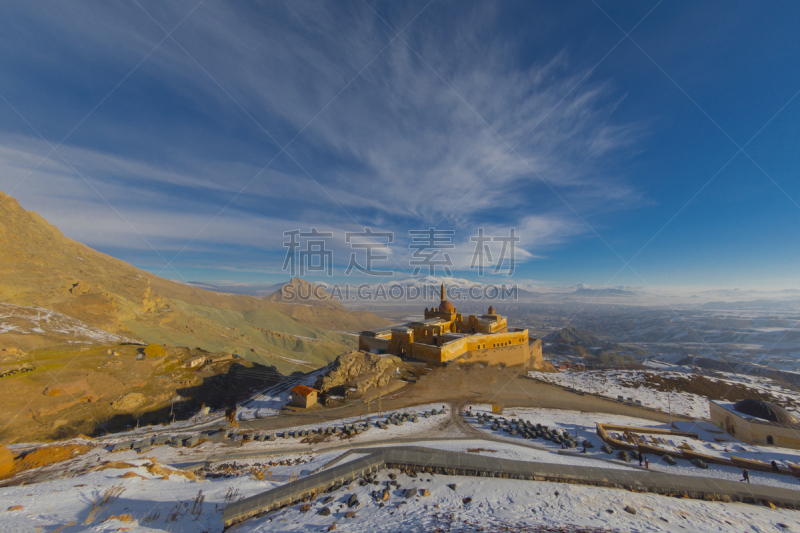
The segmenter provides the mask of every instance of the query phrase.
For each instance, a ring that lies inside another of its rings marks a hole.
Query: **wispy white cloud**
[[[403,35],[424,60],[399,38],[379,54],[394,35],[364,4],[272,3],[256,6],[210,2],[200,7],[173,36],[180,47],[167,40],[142,66],[136,77],[125,83],[134,88],[154,86],[197,118],[196,129],[155,109],[149,122],[124,119],[125,102],[112,102],[58,151],[149,241],[164,251],[176,251],[196,237],[196,248],[213,249],[214,245],[261,247],[282,251],[283,230],[315,226],[342,233],[362,225],[394,231],[399,235],[435,224],[460,229],[454,260],[460,268],[470,264],[474,246],[468,239],[481,226],[499,234],[515,226],[521,238],[517,259],[526,262],[588,230],[541,181],[542,177],[583,216],[641,205],[643,196],[606,164],[609,157],[630,148],[643,125],[620,123],[613,116],[621,96],[611,84],[590,80],[573,89],[587,71],[573,65],[566,51],[532,62],[521,62],[513,52],[514,38],[494,40],[476,54],[473,25],[491,24],[497,5],[487,5],[462,16],[457,9],[440,32],[427,31],[431,22],[423,17]],[[16,7],[19,16],[67,47],[70,65],[80,64],[80,53],[123,73],[163,38],[163,32],[136,6],[74,4],[47,9]],[[55,153],[17,191],[23,203],[43,213],[71,236],[95,246],[146,246]],[[7,132],[0,137],[0,185],[8,192],[50,150],[31,133]],[[141,4],[169,31],[194,4],[190,3]],[[40,66],[63,70],[42,47],[32,45],[29,59]],[[263,169],[279,150],[269,137],[283,147],[324,108],[322,112],[269,168]],[[391,253],[397,258],[408,252],[405,243],[396,242]],[[229,128],[235,140],[226,140],[219,130]],[[74,113],[62,115],[68,130]],[[244,194],[216,216],[246,186]],[[24,30],[25,38],[35,43],[36,36]],[[228,142],[236,155],[226,157]],[[353,76],[373,61],[354,82]],[[132,88],[124,97],[137,98]]]

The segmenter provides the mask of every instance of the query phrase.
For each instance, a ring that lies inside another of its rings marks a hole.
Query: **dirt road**
[[[669,415],[604,399],[588,394],[582,395],[567,391],[561,387],[543,383],[527,377],[526,372],[519,368],[489,368],[451,366],[444,368],[438,368],[420,378],[417,383],[411,384],[379,401],[373,400],[369,405],[360,400],[351,401],[338,408],[313,410],[306,413],[296,413],[265,419],[239,422],[242,429],[276,430],[288,427],[329,421],[341,418],[363,416],[374,413],[432,403],[451,404],[462,407],[473,403],[496,404],[512,407],[539,407],[623,415],[663,422],[669,422]],[[681,418],[673,415],[673,420]]]

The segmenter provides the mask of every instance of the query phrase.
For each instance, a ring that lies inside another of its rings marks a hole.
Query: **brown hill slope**
[[[303,370],[325,364],[354,343],[351,337],[324,330],[355,330],[379,327],[389,322],[369,312],[350,312],[337,302],[323,306],[295,305],[246,296],[212,292],[158,277],[68,238],[36,213],[24,210],[16,200],[0,192],[0,303],[55,311],[93,328],[137,340],[201,348],[215,352],[232,352],[265,364],[275,364],[283,371]],[[64,345],[65,337],[41,328],[41,319],[34,328],[29,317],[17,318],[16,329],[0,329],[0,344],[22,347],[27,350]],[[303,361],[308,365],[286,364],[286,360]]]

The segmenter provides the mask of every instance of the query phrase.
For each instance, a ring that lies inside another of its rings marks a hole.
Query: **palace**
[[[442,283],[441,290],[441,302],[437,308],[425,309],[424,320],[361,332],[359,339],[359,349],[373,353],[386,353],[425,361],[432,364],[443,364],[458,360],[462,362],[530,366],[542,359],[542,343],[540,339],[529,339],[528,329],[508,328],[507,318],[497,314],[491,305],[486,314],[478,316],[470,315],[465,318],[446,298],[445,287]]]

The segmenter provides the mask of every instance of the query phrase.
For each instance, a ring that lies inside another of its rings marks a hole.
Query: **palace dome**
[[[759,400],[749,399],[739,401],[734,404],[734,410],[741,413],[754,417],[776,423],[788,426],[800,426],[800,421],[792,414],[782,407],[773,403]]]
[[[455,312],[455,308],[452,303],[446,300],[443,300],[440,304],[438,308],[439,313],[440,312]]]

